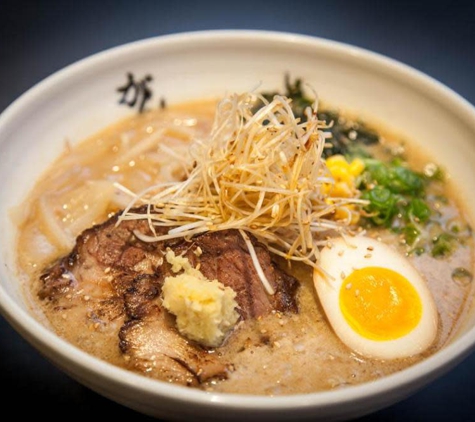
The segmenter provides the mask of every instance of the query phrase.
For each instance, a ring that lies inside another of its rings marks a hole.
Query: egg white
[[[345,240],[341,238],[335,239],[321,251],[319,264],[325,273],[314,270],[314,282],[317,293],[326,315],[333,329],[342,342],[361,355],[379,359],[393,359],[407,357],[421,353],[432,344],[437,334],[438,320],[437,308],[426,283],[416,269],[410,264],[408,260],[391,247],[368,237],[358,236]],[[354,271],[366,267],[383,267],[397,272],[411,283],[419,296],[422,306],[422,316],[416,327],[406,335],[393,340],[381,341],[367,339],[353,330],[347,322],[340,308],[339,301],[340,290],[345,279]]]

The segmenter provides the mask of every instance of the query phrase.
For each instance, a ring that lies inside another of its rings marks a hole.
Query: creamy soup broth
[[[124,189],[118,190],[113,183],[118,182],[132,192],[139,192],[158,182],[184,179],[186,174],[182,158],[186,157],[188,143],[194,138],[203,138],[210,132],[216,101],[204,101],[185,104],[149,112],[123,120],[77,145],[66,145],[65,151],[46,172],[33,189],[22,210],[18,248],[19,267],[26,280],[33,305],[45,318],[45,322],[59,335],[83,350],[116,365],[134,370],[119,350],[117,332],[120,320],[104,325],[93,311],[93,292],[83,291],[79,285],[60,304],[38,298],[41,272],[58,258],[70,252],[78,235],[85,229],[104,220],[127,205],[132,198]],[[324,314],[314,289],[310,270],[307,266],[292,264],[291,272],[301,283],[297,298],[299,306],[299,314],[283,314],[276,312],[260,319],[241,322],[223,346],[213,352],[233,365],[227,380],[208,381],[201,388],[211,391],[273,395],[305,393],[332,389],[373,380],[403,369],[427,357],[447,343],[455,332],[467,309],[472,286],[468,279],[452,277],[456,268],[473,268],[473,247],[471,241],[467,241],[446,258],[435,258],[426,253],[419,256],[413,254],[408,258],[426,279],[436,302],[439,315],[439,328],[436,340],[432,347],[421,355],[411,358],[382,361],[365,358],[351,351],[334,334]],[[437,185],[428,195],[448,197],[448,201],[440,202],[441,220],[463,220],[463,205],[448,187]],[[428,163],[427,156],[413,148],[407,154],[411,166],[417,169]],[[399,244],[399,236],[386,230],[370,229],[369,234],[392,244]],[[386,144],[378,147],[382,156],[387,145],[393,145],[394,137],[385,133]],[[398,251],[405,255],[406,247],[400,243]]]

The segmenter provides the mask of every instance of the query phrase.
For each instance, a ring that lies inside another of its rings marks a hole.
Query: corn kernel
[[[355,207],[352,205],[349,205],[338,208],[335,212],[335,219],[338,220],[342,220],[347,219],[350,214],[351,217],[351,224],[355,224],[359,221],[360,217],[359,213],[355,211]]]
[[[352,216],[351,223],[353,225],[357,224],[360,219],[360,214],[356,212],[352,212]]]
[[[336,197],[342,197],[347,198],[351,196],[352,195],[352,191],[350,186],[346,183],[341,182],[337,182],[334,187],[334,188],[331,192],[331,196]]]
[[[321,190],[322,194],[327,195],[325,202],[330,205],[334,204],[333,198],[348,198],[353,196],[356,190],[355,183],[355,178],[363,172],[365,166],[363,161],[357,158],[351,161],[351,163],[347,162],[344,156],[340,155],[334,155],[326,160],[327,167],[331,175],[335,181],[335,185],[329,184],[323,184]],[[334,218],[337,220],[351,220],[351,224],[356,224],[359,220],[360,216],[354,205],[339,206],[335,209]]]
[[[348,166],[348,164],[344,156],[340,155],[333,155],[326,160],[327,167],[340,166]]]
[[[365,166],[363,161],[361,159],[357,158],[356,158],[350,163],[349,168],[349,170],[352,175],[356,176],[360,175],[363,171]]]
[[[337,182],[341,181],[346,183],[353,184],[354,182],[354,176],[349,172],[348,168],[341,166],[342,167],[331,168],[331,173],[333,177]]]
[[[331,188],[332,190],[333,185],[329,183],[325,183],[321,185],[321,194],[326,196],[330,194]]]
[[[342,220],[347,219],[350,212],[347,208],[348,207],[340,207],[336,209],[335,214],[335,219],[340,220]]]

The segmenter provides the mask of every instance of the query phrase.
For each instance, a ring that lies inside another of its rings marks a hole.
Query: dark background
[[[285,1],[261,2],[244,0],[231,3],[208,1],[90,1],[22,1],[0,0],[0,112],[21,94],[42,79],[65,66],[96,52],[131,41],[164,34],[194,30],[217,29],[263,29],[302,33],[344,42],[366,48],[399,60],[441,81],[471,102],[475,104],[475,49],[475,2],[447,1],[431,2],[341,1]],[[131,417],[138,421],[151,420],[97,395],[64,375],[45,360],[12,330],[0,316],[0,379],[2,383],[2,411],[17,410],[17,400],[39,415],[54,421],[71,416],[88,418],[94,415]],[[454,370],[407,400],[365,418],[360,421],[475,420],[475,353]]]

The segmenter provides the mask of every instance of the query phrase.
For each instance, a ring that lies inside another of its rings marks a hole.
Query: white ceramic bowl
[[[151,380],[100,361],[67,343],[46,328],[34,318],[22,294],[22,287],[15,273],[15,230],[8,211],[23,200],[40,174],[62,149],[65,138],[76,142],[132,111],[119,105],[116,88],[124,82],[127,70],[142,78],[147,72],[153,76],[154,105],[162,95],[170,102],[220,95],[233,90],[250,90],[262,81],[262,89],[281,87],[284,73],[302,77],[316,89],[321,97],[332,103],[374,118],[430,150],[440,163],[448,168],[453,179],[465,181],[460,188],[466,197],[471,223],[475,222],[475,109],[459,96],[427,76],[387,58],[351,46],[298,35],[249,31],[212,31],[174,35],[142,41],[100,53],[58,72],[30,90],[7,109],[0,118],[0,296],[0,307],[3,314],[18,331],[48,358],[73,377],[103,395],[147,414],[170,419],[180,418],[210,420],[294,420],[306,418],[327,420],[356,417],[394,403],[442,374],[468,354],[475,347],[475,314],[471,314],[452,343],[421,363],[395,374],[376,381],[335,391],[303,395],[272,397],[212,394]]]

